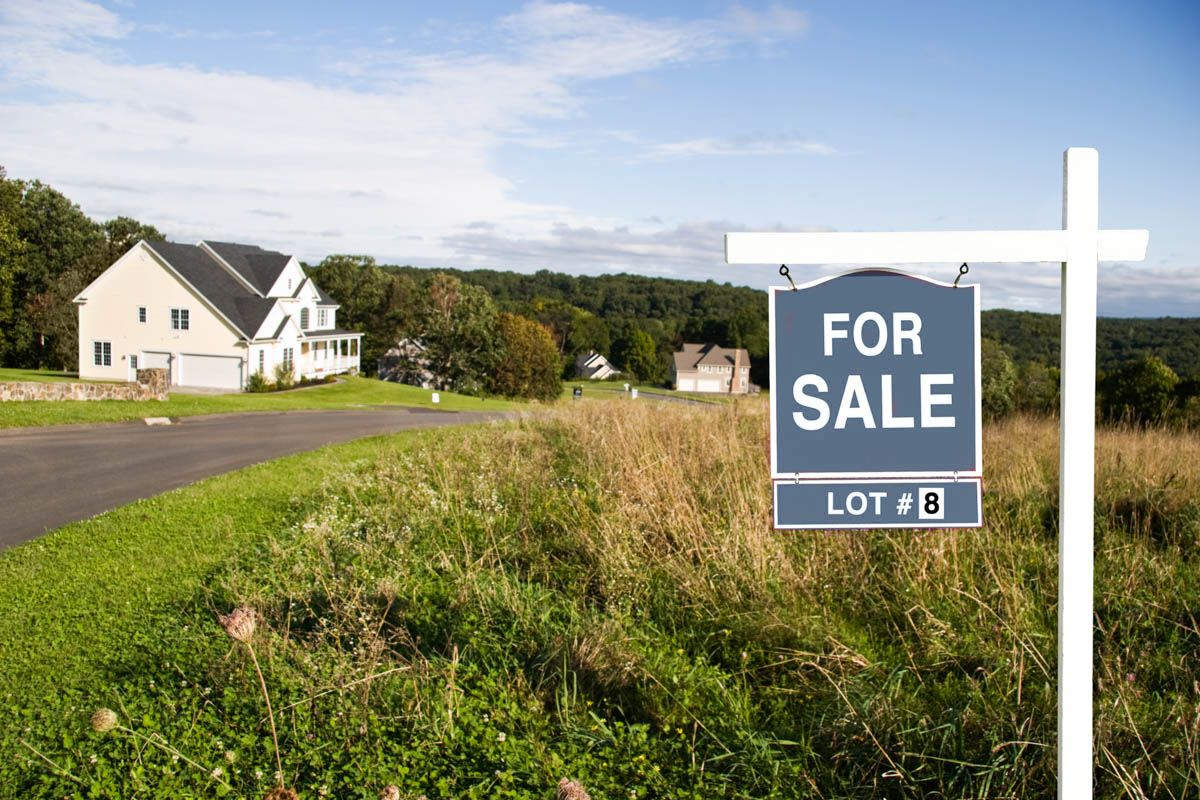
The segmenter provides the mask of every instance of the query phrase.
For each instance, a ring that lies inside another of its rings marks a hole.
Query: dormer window
[[[321,329],[328,327],[328,313],[326,309],[318,309],[317,315],[318,317],[318,328]]]
[[[302,330],[307,330],[309,326],[309,308],[301,308],[300,313],[300,326]]]

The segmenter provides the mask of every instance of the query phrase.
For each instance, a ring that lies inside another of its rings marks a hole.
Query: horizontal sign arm
[[[1067,230],[1047,231],[912,232],[726,233],[725,238],[726,264],[889,264],[912,263],[967,263],[1066,262],[1069,256]],[[1140,261],[1144,259],[1148,241],[1148,230],[1100,230],[1098,234],[1098,261]]]

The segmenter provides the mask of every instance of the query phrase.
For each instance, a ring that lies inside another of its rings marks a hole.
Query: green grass
[[[593,798],[804,798],[1045,797],[1054,795],[1057,431],[1054,421],[1017,420],[985,428],[985,528],[975,531],[771,532],[765,403],[695,406],[612,401],[568,404],[513,422],[405,434],[338,446],[229,474],[68,527],[0,556],[1,798],[220,796],[208,771],[220,765],[233,797],[263,798],[274,767],[270,730],[248,649],[225,638],[215,617],[245,603],[261,614],[254,644],[276,711],[286,781],[304,797],[376,798],[387,783],[409,798],[551,798],[560,777],[579,778]],[[1157,431],[1102,430],[1097,433],[1096,624],[1096,797],[1195,797],[1200,786],[1197,596],[1200,584],[1200,438]],[[87,718],[99,706],[114,708],[128,728],[168,743],[204,768],[199,771],[123,734],[93,734]]]
[[[651,395],[686,398],[701,402],[717,404],[727,404],[740,397],[716,393],[688,392],[680,392],[655,384],[631,383],[630,387],[638,389],[640,395]],[[574,389],[582,384],[584,391],[584,399],[609,397],[614,394],[623,395],[627,394],[623,386],[623,382],[595,381],[564,381],[564,387],[560,396],[564,399],[572,399]]]
[[[39,369],[15,368],[0,368],[0,382],[17,381],[46,382],[52,383],[63,382],[79,382],[78,373],[76,372],[43,370]],[[119,381],[87,381],[99,383],[119,383]]]
[[[431,403],[431,392],[415,387],[358,377],[347,377],[343,382],[278,393],[209,395],[172,393],[167,401],[33,401],[0,403],[0,428],[130,420],[150,416],[178,417],[204,414],[309,409],[338,409],[386,405],[434,408],[452,411],[467,410],[509,410],[526,407],[524,403],[500,399],[472,397],[445,392],[440,392],[440,404]]]

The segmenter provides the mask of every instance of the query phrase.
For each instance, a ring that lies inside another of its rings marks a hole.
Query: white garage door
[[[703,392],[718,392],[723,391],[722,382],[720,379],[698,379],[697,384],[696,391]]]
[[[223,388],[234,390],[242,390],[242,359],[238,357],[190,354],[181,354],[179,361],[179,385],[200,387]]]
[[[680,378],[678,381],[678,391],[695,391],[695,379],[691,378]]]

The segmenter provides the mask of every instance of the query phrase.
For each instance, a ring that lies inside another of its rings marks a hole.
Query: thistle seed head
[[[101,733],[105,733],[114,729],[118,723],[118,717],[116,713],[110,709],[106,708],[101,708],[94,712],[90,720],[91,727],[97,732]]]
[[[251,608],[244,606],[239,606],[228,615],[219,616],[219,623],[230,638],[243,643],[249,643],[255,631],[256,625],[256,612]]]
[[[592,800],[579,781],[571,781],[566,778],[562,778],[559,783],[556,796],[556,800]]]
[[[398,787],[394,785],[388,785],[380,792],[380,800],[399,800],[400,796]]]

